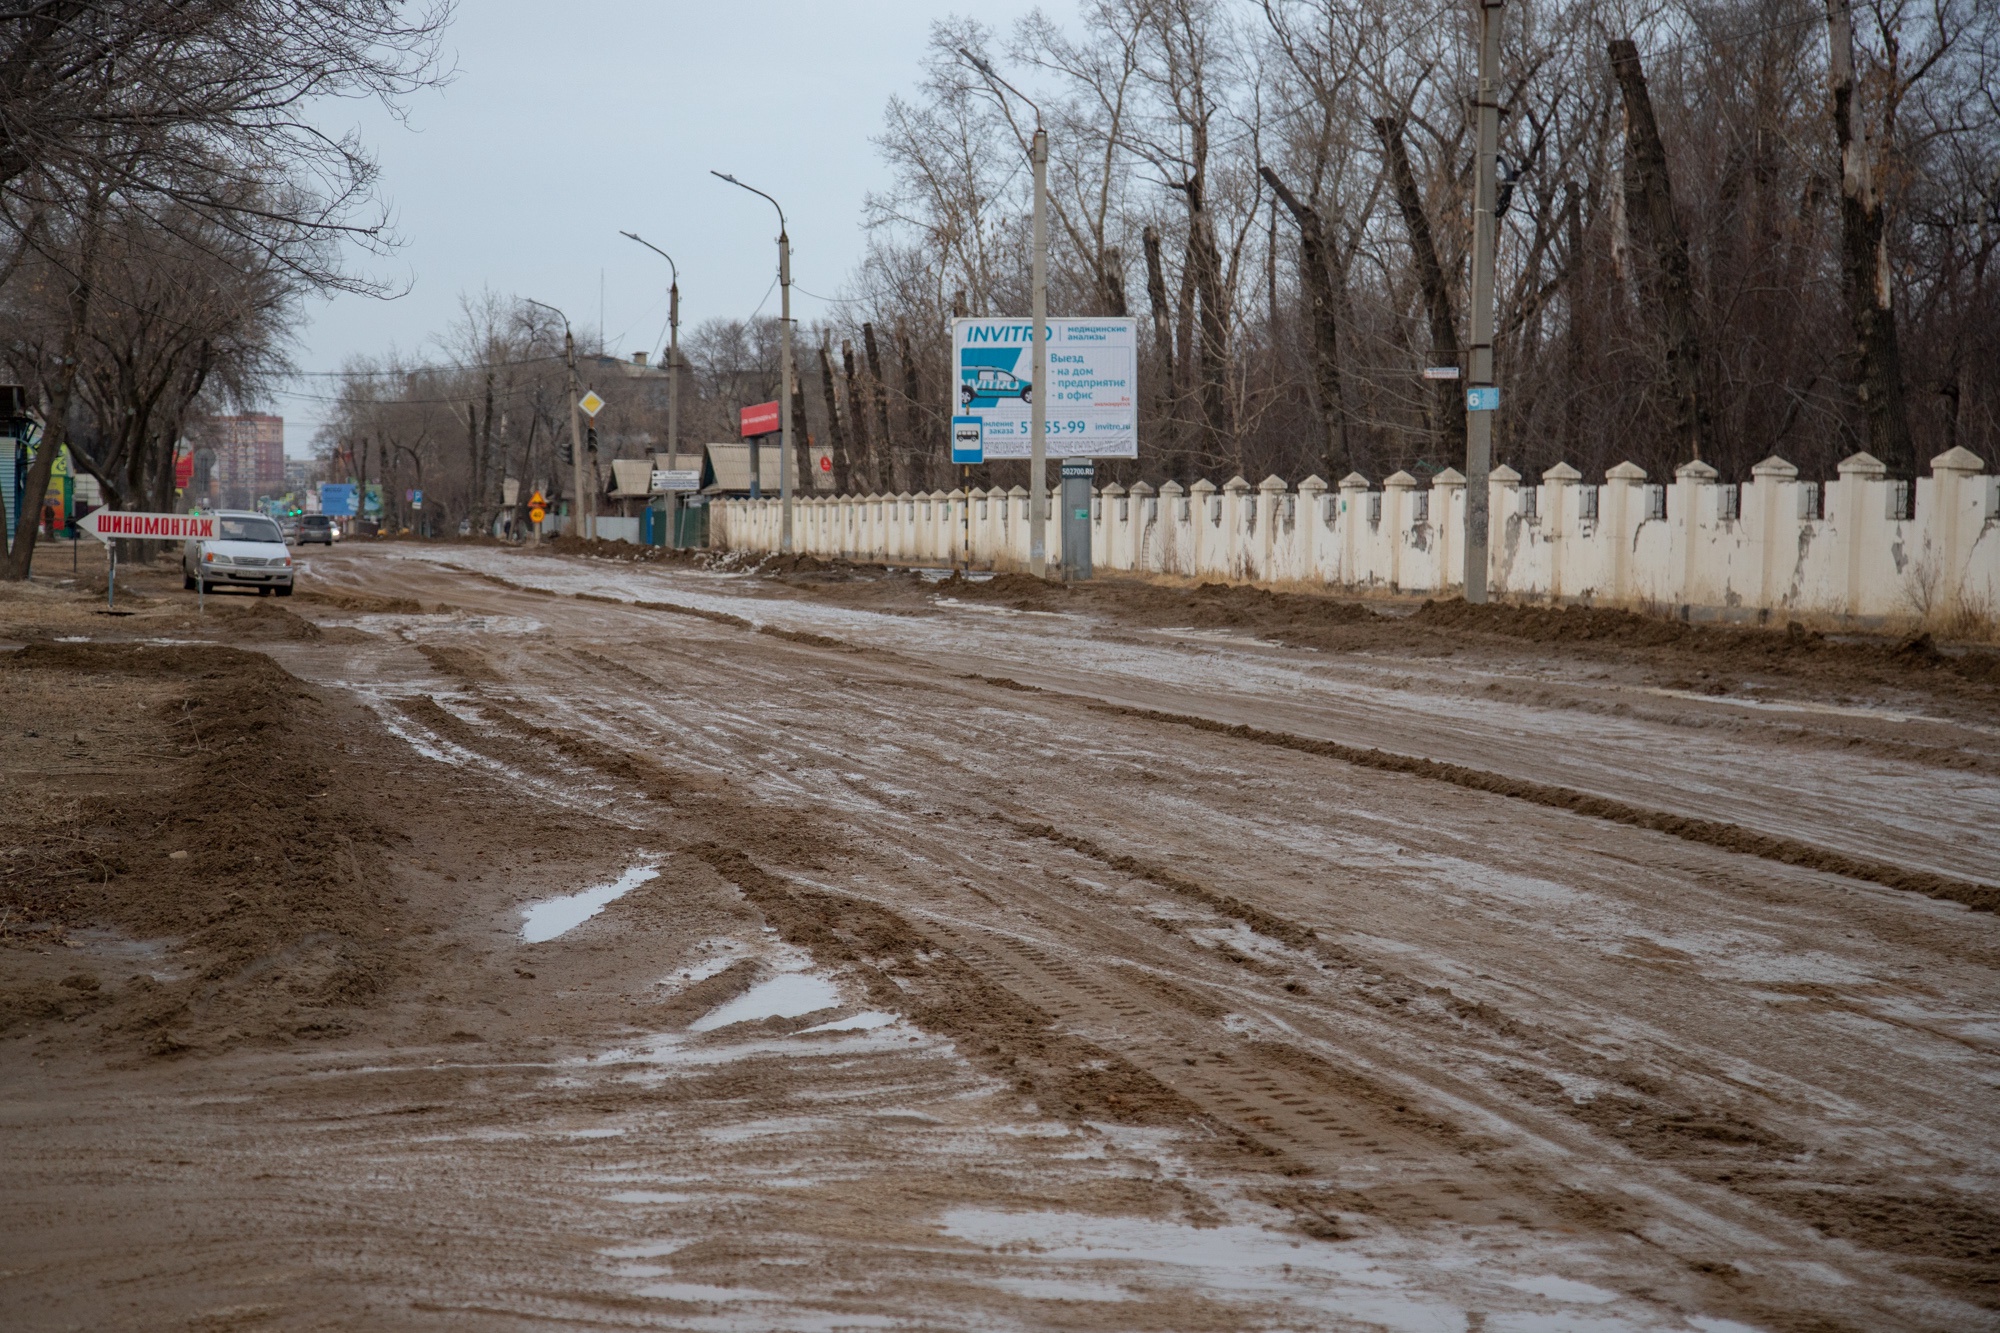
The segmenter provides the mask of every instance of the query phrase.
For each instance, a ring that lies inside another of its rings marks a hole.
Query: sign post
[[[761,499],[761,474],[759,451],[761,440],[765,435],[782,432],[782,420],[779,402],[773,402],[745,406],[740,411],[740,435],[749,445],[749,498],[753,500]]]
[[[107,597],[109,610],[115,613],[116,548],[112,538],[173,541],[215,539],[215,518],[211,516],[128,511],[112,511],[100,508],[84,515],[78,524],[82,531],[105,544],[108,554]],[[200,604],[205,611],[205,599]]]

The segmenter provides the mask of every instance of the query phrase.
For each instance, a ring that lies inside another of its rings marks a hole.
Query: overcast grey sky
[[[748,317],[770,293],[766,313],[775,313],[775,216],[768,204],[707,174],[725,170],[775,196],[785,207],[794,248],[794,315],[814,319],[837,290],[862,253],[861,204],[887,178],[873,144],[888,97],[914,86],[931,22],[954,12],[973,12],[1002,33],[1034,6],[1027,0],[876,0],[844,5],[777,0],[657,1],[592,0],[560,5],[513,0],[464,0],[446,42],[460,72],[451,87],[413,100],[408,129],[383,114],[352,107],[326,124],[357,123],[377,153],[403,247],[392,259],[357,261],[411,289],[393,302],[347,296],[316,305],[295,356],[304,371],[336,371],[347,357],[398,348],[427,360],[437,353],[427,341],[453,319],[461,295],[485,288],[557,304],[577,327],[598,325],[600,272],[608,350],[623,354],[662,346],[668,266],[618,233],[633,229],[674,256],[681,268],[683,330],[711,316]],[[272,406],[287,417],[287,453],[307,455],[331,382],[306,376]]]

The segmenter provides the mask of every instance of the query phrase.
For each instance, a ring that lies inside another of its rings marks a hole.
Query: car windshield
[[[259,517],[224,517],[217,520],[217,533],[220,540],[267,542],[277,543],[283,540],[275,521]]]

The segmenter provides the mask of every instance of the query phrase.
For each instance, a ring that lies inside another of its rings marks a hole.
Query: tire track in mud
[[[1205,731],[1296,752],[1337,759],[1356,766],[1430,780],[1659,833],[1693,843],[1965,905],[1979,912],[2000,911],[2000,886],[1842,853],[1801,840],[1757,831],[1738,824],[1677,814],[1554,784],[1541,783],[1463,765],[1183,714],[1116,704],[1087,695],[1026,684],[1008,678],[974,674],[963,678],[1014,691],[1039,694],[1108,714]],[[692,615],[806,646],[900,658],[920,667],[931,664],[829,636],[757,626],[740,617],[663,602],[630,601],[591,593],[559,594],[464,569],[487,581],[522,590],[631,608]]]
[[[1689,842],[1955,902],[1985,912],[2000,910],[2000,887],[1840,853],[1805,842],[1752,830],[1736,824],[1679,815],[1561,786],[1536,782],[1456,764],[1181,714],[1108,703],[1081,695],[1061,694],[1099,712],[1203,731],[1297,752],[1337,759],[1356,766],[1431,780],[1673,836]]]

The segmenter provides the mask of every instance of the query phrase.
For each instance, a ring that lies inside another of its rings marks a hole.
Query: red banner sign
[[[97,539],[124,538],[170,540],[215,539],[215,517],[96,509],[85,515],[78,523],[80,529]]]
[[[746,438],[776,433],[781,431],[780,404],[775,401],[767,403],[748,406],[741,409],[741,437]]]

